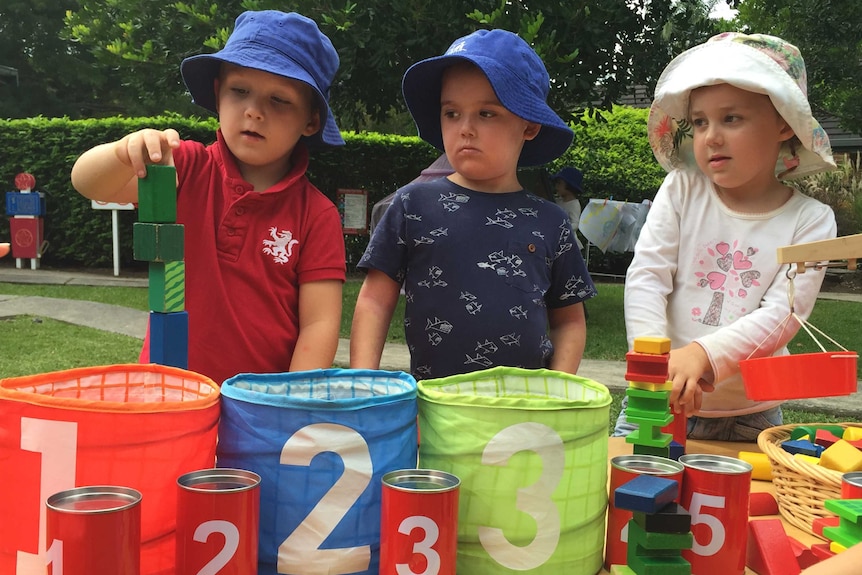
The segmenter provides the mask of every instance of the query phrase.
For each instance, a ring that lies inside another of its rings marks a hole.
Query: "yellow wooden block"
[[[635,338],[633,345],[633,351],[638,353],[653,354],[662,354],[669,353],[671,349],[671,342],[669,338],[661,337],[654,337],[649,336],[643,337]]]
[[[842,439],[849,441],[856,441],[862,439],[862,427],[846,427]]]
[[[740,451],[738,457],[740,460],[748,462],[752,467],[752,479],[767,481],[772,481],[772,474],[771,465],[766,454],[758,452],[752,452]]]
[[[820,465],[820,459],[817,457],[801,453],[797,453],[792,455],[794,458],[812,465]]]
[[[629,387],[649,391],[668,391],[672,390],[673,386],[673,382],[669,381],[662,383],[653,383],[647,382],[629,381]]]
[[[843,473],[854,471],[862,470],[862,452],[845,440],[839,440],[822,452],[820,459],[820,465]]]
[[[847,550],[847,548],[839,543],[835,542],[836,541],[831,541],[830,544],[830,551],[837,554]]]

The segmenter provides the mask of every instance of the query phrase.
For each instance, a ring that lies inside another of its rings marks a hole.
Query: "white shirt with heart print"
[[[743,415],[771,408],[781,402],[758,402],[747,399],[737,363],[749,357],[787,354],[786,344],[799,329],[798,321],[786,321],[786,329],[773,330],[790,315],[788,266],[777,263],[776,248],[836,237],[835,217],[830,207],[796,191],[782,207],[762,215],[733,212],[719,199],[710,180],[700,172],[673,170],[666,177],[655,198],[636,245],[634,258],[627,272],[625,291],[625,316],[629,349],[637,336],[668,336],[674,349],[696,340],[707,351],[715,377],[716,391],[703,394],[702,417],[722,417]],[[826,271],[809,270],[794,277],[794,311],[804,319],[810,315]]]

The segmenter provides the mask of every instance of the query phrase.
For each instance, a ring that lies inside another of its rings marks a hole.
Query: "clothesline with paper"
[[[589,241],[603,252],[621,252],[634,251],[634,247],[652,203],[649,199],[639,203],[635,203],[605,199],[591,199],[582,212],[579,222],[579,230]]]

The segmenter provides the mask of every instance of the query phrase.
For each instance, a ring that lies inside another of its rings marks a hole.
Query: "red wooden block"
[[[625,378],[627,381],[631,381],[651,383],[664,383],[668,381],[668,367],[669,354],[648,354],[631,351],[626,354],[627,367]]]
[[[821,560],[821,561],[829,558],[835,555],[830,549],[830,543],[822,543],[820,544],[816,544],[811,546],[811,551],[813,555]]]
[[[773,495],[767,492],[753,492],[750,494],[749,507],[749,516],[758,516],[777,515],[779,512],[777,501]]]
[[[826,429],[817,428],[814,443],[821,445],[826,448],[830,447],[830,446],[841,438],[836,436],[830,431]]]
[[[815,535],[825,539],[823,532],[824,527],[835,527],[839,526],[840,517],[835,516],[831,516],[827,517],[818,517],[812,521],[812,530]]]
[[[805,569],[819,562],[821,559],[814,554],[809,547],[792,537],[788,537],[789,540],[794,553],[796,555],[797,561],[801,569]]]
[[[858,440],[851,441],[845,440],[848,443],[854,447],[858,449],[862,450],[862,439]]]
[[[746,565],[760,575],[798,575],[801,571],[795,555],[780,519],[749,520],[749,536],[746,555]]]

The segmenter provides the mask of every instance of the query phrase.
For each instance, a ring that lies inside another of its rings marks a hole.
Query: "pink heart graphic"
[[[733,254],[733,265],[734,269],[739,270],[746,270],[751,268],[752,264],[750,260],[740,251],[735,251]]]
[[[725,282],[726,278],[725,274],[718,272],[711,272],[706,276],[709,281],[709,285],[711,289],[716,290],[721,289]]]
[[[725,242],[721,242],[717,244],[716,245],[716,250],[722,255],[724,255],[728,253],[729,249],[729,244]]]

